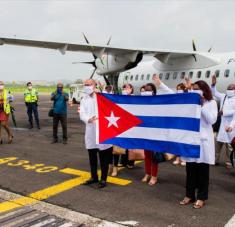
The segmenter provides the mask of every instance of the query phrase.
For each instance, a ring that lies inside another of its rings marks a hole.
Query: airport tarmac
[[[42,130],[33,129],[28,131],[26,109],[21,95],[16,95],[15,99],[16,117],[18,129],[14,129],[14,140],[12,145],[6,144],[0,145],[0,188],[18,195],[20,197],[12,199],[11,203],[2,201],[0,207],[1,212],[11,212],[16,209],[22,209],[26,206],[33,206],[38,200],[73,211],[89,215],[93,217],[108,221],[147,227],[164,226],[174,227],[179,226],[223,226],[229,222],[228,226],[232,226],[233,218],[235,211],[235,169],[228,170],[223,166],[211,167],[210,189],[209,198],[205,207],[199,210],[193,209],[191,205],[182,207],[178,202],[184,197],[185,189],[185,167],[176,167],[169,163],[160,164],[159,173],[159,183],[152,187],[140,182],[144,174],[143,163],[137,163],[134,169],[121,169],[118,177],[108,179],[109,184],[106,188],[98,189],[93,186],[84,186],[80,184],[90,177],[87,151],[84,146],[84,125],[79,119],[76,106],[69,108],[68,121],[68,132],[69,138],[67,146],[61,143],[51,144],[52,138],[52,119],[47,116],[51,104],[48,95],[40,96],[39,108]]]

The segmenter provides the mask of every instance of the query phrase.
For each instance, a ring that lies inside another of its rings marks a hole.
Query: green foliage
[[[16,85],[5,85],[6,88],[12,93],[24,93],[24,92],[26,88],[26,86]],[[56,90],[56,86],[34,86],[35,89],[40,93],[51,93],[55,91]],[[69,92],[69,88],[67,87],[66,87],[63,89],[67,92]]]

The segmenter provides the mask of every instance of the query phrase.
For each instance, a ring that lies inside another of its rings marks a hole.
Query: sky
[[[111,46],[119,47],[138,48],[183,50],[192,51],[192,39],[194,39],[198,50],[207,51],[212,45],[212,52],[218,52],[235,51],[235,27],[233,23],[235,20],[235,1],[228,1],[224,0],[218,1],[206,1],[200,0],[196,1],[173,0],[169,1],[147,0],[138,1],[130,0],[103,0],[98,1],[86,0],[82,1],[76,0],[53,1],[39,0],[30,1],[16,0],[0,0],[0,37],[17,38],[85,44],[82,32],[84,32],[91,43],[102,45],[106,44],[110,36],[112,35]],[[93,70],[92,66],[81,64],[71,64],[75,61],[86,61],[93,60],[93,55],[76,52],[66,52],[66,55],[61,55],[59,51],[25,47],[2,45],[0,48],[0,80],[11,81],[44,80],[56,81],[62,79],[75,80],[79,78],[85,79],[90,75]]]

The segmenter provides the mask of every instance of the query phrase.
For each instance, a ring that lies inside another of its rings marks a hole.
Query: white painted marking
[[[235,225],[235,215],[233,216],[231,216],[233,217],[229,220],[227,224],[225,224],[225,227],[234,227]]]
[[[57,219],[52,218],[47,220],[46,220],[39,223],[31,226],[32,227],[40,227],[46,225],[44,224],[49,224],[55,221]]]

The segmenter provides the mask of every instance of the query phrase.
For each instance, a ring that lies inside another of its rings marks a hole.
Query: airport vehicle
[[[165,83],[171,88],[175,88],[176,84],[180,83],[185,76],[188,76],[193,81],[202,79],[210,83],[212,74],[215,74],[217,78],[217,83],[219,91],[224,91],[228,85],[234,81],[235,77],[235,52],[223,53],[211,53],[211,48],[206,52],[197,51],[194,42],[193,45],[193,51],[189,52],[184,51],[162,50],[155,50],[139,49],[135,48],[131,49],[113,47],[109,46],[110,41],[104,46],[91,45],[85,35],[84,36],[87,44],[77,44],[54,42],[20,39],[4,38],[0,38],[0,45],[6,44],[13,45],[34,47],[58,50],[63,54],[67,52],[65,51],[88,52],[92,53],[94,60],[89,62],[84,62],[82,63],[90,64],[95,68],[91,75],[91,79],[95,73],[104,77],[107,83],[110,83],[114,85],[115,90],[124,83],[131,83],[138,88],[142,84],[152,81],[153,74],[157,73],[163,81]],[[143,61],[144,56],[151,56],[153,60],[147,61]]]
[[[83,83],[78,83],[80,84],[71,84],[70,86],[69,97],[71,101],[72,99],[72,101],[74,104],[79,103],[80,103],[81,100],[84,94],[83,91]]]

